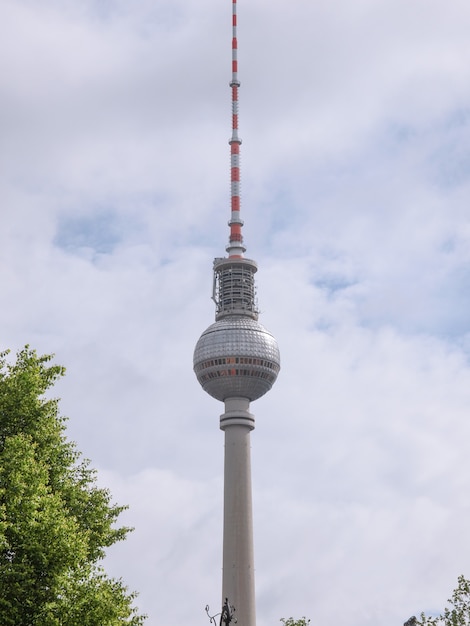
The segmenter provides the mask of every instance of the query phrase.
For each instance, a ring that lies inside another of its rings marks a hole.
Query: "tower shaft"
[[[249,402],[246,398],[232,398],[225,401],[225,412],[221,417],[220,428],[225,431],[224,494],[223,564],[222,603],[226,597],[236,610],[237,626],[256,626],[255,598],[252,498],[251,481],[251,456],[250,433],[254,426],[254,417],[248,412]]]

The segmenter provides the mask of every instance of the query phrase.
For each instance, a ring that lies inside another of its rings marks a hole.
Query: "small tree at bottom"
[[[443,614],[436,617],[431,617],[421,614],[421,619],[416,622],[421,626],[470,626],[470,582],[462,574],[458,579],[458,586],[453,592],[452,597],[448,600],[450,607],[446,607]]]
[[[310,619],[308,619],[304,616],[301,618],[297,619],[297,620],[291,617],[287,618],[281,618],[280,620],[283,624],[285,626],[308,626],[310,623]]]

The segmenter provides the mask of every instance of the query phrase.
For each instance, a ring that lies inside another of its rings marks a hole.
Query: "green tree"
[[[39,356],[28,347],[19,352],[14,363],[7,362],[7,352],[0,353],[0,625],[9,626],[142,626],[144,619],[133,605],[135,594],[129,592],[120,579],[109,578],[100,564],[106,548],[123,539],[131,529],[115,526],[118,516],[126,507],[112,505],[110,491],[96,486],[96,474],[65,435],[65,418],[59,414],[58,401],[47,397],[46,393],[65,372],[63,367],[51,363],[51,355]]]
[[[427,616],[423,613],[420,620],[416,623],[422,626],[470,626],[470,582],[462,574],[458,579],[458,586],[453,592],[452,596],[448,601],[450,607],[446,607],[443,614],[436,617],[431,617]]]
[[[287,618],[281,618],[280,620],[283,624],[285,626],[308,626],[310,622],[310,619],[307,619],[304,615],[303,617],[296,620],[295,619],[291,617]]]

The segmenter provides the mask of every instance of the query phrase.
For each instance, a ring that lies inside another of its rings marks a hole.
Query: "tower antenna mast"
[[[226,249],[230,257],[241,258],[246,249],[243,245],[242,229],[243,223],[240,217],[240,146],[242,142],[238,135],[238,95],[240,84],[238,77],[238,49],[237,26],[237,0],[232,0],[232,78],[230,84],[232,92],[232,133],[229,143],[231,147],[231,218],[229,222],[230,230],[230,235],[229,244]]]

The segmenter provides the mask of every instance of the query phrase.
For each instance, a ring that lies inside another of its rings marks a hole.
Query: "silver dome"
[[[252,401],[260,397],[270,390],[276,379],[280,368],[280,357],[276,339],[259,322],[244,315],[234,315],[218,320],[203,332],[195,347],[193,363],[195,372],[199,382],[205,391],[215,398],[222,401],[230,397],[244,397]]]

